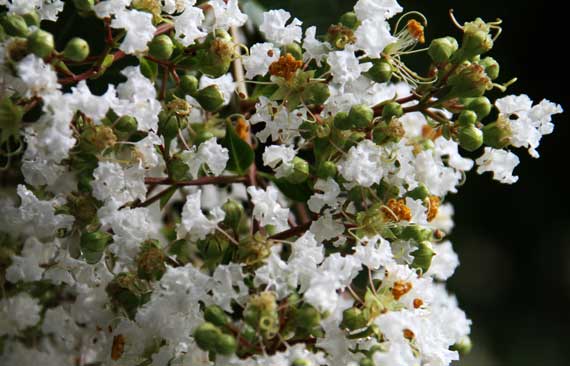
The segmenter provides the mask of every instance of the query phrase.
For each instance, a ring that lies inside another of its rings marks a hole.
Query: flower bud
[[[101,258],[107,245],[112,241],[112,235],[106,232],[100,231],[96,231],[94,232],[85,232],[81,234],[80,241],[80,245],[81,251],[85,259],[88,264],[94,264],[98,262]]]
[[[389,102],[383,106],[382,115],[383,118],[388,121],[395,117],[397,118],[402,116],[404,114],[403,109],[400,103],[394,102]]]
[[[473,125],[469,125],[471,126],[460,127],[458,131],[458,137],[459,145],[464,149],[471,152],[476,150],[482,146],[483,142],[483,132],[479,129]]]
[[[371,59],[372,66],[364,75],[366,76],[375,82],[380,83],[384,83],[390,81],[392,76],[393,70],[392,65],[387,61],[383,59]]]
[[[114,307],[124,309],[131,319],[135,316],[137,308],[141,306],[149,300],[151,291],[147,283],[138,278],[135,274],[123,272],[118,274],[106,287],[106,291]]]
[[[80,145],[80,149],[85,152],[88,152],[92,153],[96,152],[100,152],[106,149],[115,145],[117,141],[117,138],[112,128],[108,126],[104,125],[97,125],[86,128],[81,134]]]
[[[117,131],[123,132],[126,133],[131,133],[137,130],[137,122],[135,118],[131,116],[126,115],[119,118],[114,125]]]
[[[321,316],[319,312],[311,305],[305,304],[301,308],[297,310],[295,317],[296,326],[302,329],[311,330],[316,327],[320,326]]]
[[[351,12],[344,13],[340,18],[339,23],[346,27],[354,30],[359,26],[360,22],[356,14],[356,13],[351,11]]]
[[[178,134],[179,127],[180,129],[178,118],[175,114],[168,116],[168,114],[165,114],[159,117],[158,132],[164,138],[166,142],[168,142],[175,138]]]
[[[228,199],[224,204],[222,208],[225,213],[224,224],[233,229],[237,229],[240,222],[242,218],[244,213],[244,209],[242,205],[238,202],[232,199]]]
[[[220,327],[224,326],[229,323],[231,319],[224,311],[220,306],[216,305],[209,305],[204,310],[204,319],[208,322]]]
[[[198,146],[204,142],[209,140],[215,137],[213,133],[209,131],[200,131],[193,139],[193,144],[197,146]]]
[[[31,12],[23,15],[21,16],[25,19],[24,20],[28,26],[32,26],[39,27],[41,22],[41,19],[37,11],[33,11]]]
[[[217,340],[215,346],[213,350],[218,354],[227,356],[233,354],[237,351],[237,344],[236,340],[232,335],[226,334],[221,334]]]
[[[494,80],[498,78],[500,71],[500,66],[499,64],[494,58],[490,57],[486,57],[479,62],[479,63],[485,70],[485,72],[491,80]]]
[[[379,145],[389,142],[399,142],[401,138],[405,135],[405,130],[402,124],[399,120],[395,119],[391,119],[387,121],[384,121],[374,128],[372,132],[372,138],[375,143]]]
[[[213,324],[208,322],[206,322],[198,326],[194,331],[193,336],[198,346],[202,349],[208,351],[214,350],[219,339],[223,334],[220,329]]]
[[[228,71],[236,53],[235,49],[235,45],[230,38],[229,40],[225,38],[215,38],[206,44],[206,49],[199,50],[197,54],[197,64],[199,71],[213,78],[217,78],[225,75]]]
[[[364,128],[368,126],[371,122],[374,117],[374,113],[373,109],[366,105],[362,104],[358,104],[351,107],[348,117],[352,125],[357,128]]]
[[[457,120],[457,124],[461,127],[466,127],[475,125],[477,122],[477,114],[474,112],[470,110],[465,110],[460,113],[460,114]]]
[[[63,54],[65,58],[75,62],[79,62],[83,61],[88,57],[90,50],[89,45],[86,41],[81,38],[75,37],[69,41],[64,49]]]
[[[512,130],[508,122],[501,118],[500,118],[495,122],[491,123],[484,126],[482,130],[483,134],[483,140],[486,145],[497,149],[501,149],[509,145],[511,141],[512,134]]]
[[[137,264],[137,272],[139,277],[151,281],[158,281],[166,271],[165,255],[157,240],[148,240],[144,242],[136,260]]]
[[[323,161],[317,168],[316,175],[320,178],[325,179],[333,177],[335,177],[337,173],[337,166],[334,162],[330,161]]]
[[[149,54],[153,57],[159,60],[168,60],[171,56],[174,50],[174,45],[170,37],[166,34],[162,34],[157,36],[148,44],[149,50]]]
[[[74,5],[77,10],[83,12],[87,12],[92,10],[94,5],[94,0],[73,0]]]
[[[217,85],[211,85],[207,87],[202,89],[201,89],[196,93],[195,98],[199,103],[201,107],[210,112],[215,112],[223,106],[224,102],[224,98],[222,93],[220,89]]]
[[[301,46],[297,43],[291,43],[281,47],[281,54],[284,55],[290,54],[292,56],[297,60],[303,60],[303,52]]]
[[[18,137],[20,134],[20,126],[24,112],[22,107],[16,104],[8,97],[4,97],[0,102],[0,145],[7,141],[11,137]]]
[[[189,174],[189,166],[181,159],[179,155],[174,155],[167,163],[167,169],[169,177],[175,181],[182,181],[188,178]]]
[[[427,241],[431,239],[432,231],[429,229],[416,224],[413,224],[404,226],[398,236],[399,239],[406,240],[413,240],[417,242]]]
[[[13,14],[11,15],[7,15],[1,18],[0,23],[8,35],[18,37],[26,37],[29,32],[28,26],[24,18],[19,15]]]
[[[295,359],[291,365],[292,366],[310,366],[314,364],[309,361],[304,359]]]
[[[349,113],[345,112],[339,112],[335,115],[334,120],[334,124],[335,128],[342,130],[348,130],[352,128],[352,123],[349,117]]]
[[[472,348],[472,342],[469,336],[463,336],[458,342],[451,347],[451,350],[454,350],[459,352],[460,354],[464,355],[469,354]]]
[[[461,50],[463,57],[469,59],[489,51],[493,46],[493,41],[490,32],[490,26],[478,17],[475,21],[471,22],[465,23],[463,30],[464,31]]]
[[[419,269],[423,272],[421,273],[426,273],[431,265],[432,259],[435,254],[429,241],[423,241],[419,243],[417,250],[411,253],[414,258],[412,263],[412,267]]]
[[[451,91],[446,97],[446,99],[458,97],[456,98],[480,97],[488,90],[492,89],[492,82],[486,74],[482,66],[468,62],[466,62],[457,68],[453,75],[450,76],[448,80],[448,85],[452,87]]]
[[[357,330],[366,327],[368,322],[361,309],[356,308],[352,307],[347,309],[343,312],[343,318],[340,326],[347,329],[351,331]]]
[[[318,125],[315,130],[315,133],[318,138],[325,138],[329,136],[331,132],[330,126],[326,124],[322,124],[324,125]]]
[[[370,358],[362,358],[359,362],[359,366],[375,366],[374,361]]]
[[[304,182],[309,176],[309,165],[307,161],[299,157],[295,157],[292,162],[293,167],[290,174],[285,179],[290,182],[295,184]]]
[[[480,97],[476,98],[466,98],[464,101],[464,105],[466,109],[473,111],[477,114],[477,120],[481,120],[487,116],[491,112],[492,106],[488,98],[484,97]]]
[[[303,99],[306,104],[321,104],[325,103],[330,96],[330,91],[328,85],[325,83],[320,83],[311,83],[307,86],[303,92]]]
[[[452,37],[444,37],[442,38],[434,39],[429,46],[428,53],[432,60],[436,63],[444,63],[449,61],[452,56],[458,49],[458,43],[456,39]]]
[[[201,256],[204,261],[208,267],[213,267],[217,265],[222,262],[227,251],[229,246],[229,242],[227,238],[220,234],[212,234],[201,240],[197,242],[197,246]]]
[[[413,199],[418,199],[423,201],[426,198],[430,195],[430,193],[427,187],[422,183],[420,183],[416,188],[411,191],[407,193],[407,196]]]
[[[191,75],[184,75],[180,77],[180,82],[179,86],[182,92],[187,95],[194,95],[198,90],[199,82],[197,78],[195,76]]]

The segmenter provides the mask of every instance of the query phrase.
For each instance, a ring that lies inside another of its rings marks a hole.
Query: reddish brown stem
[[[169,178],[157,178],[151,177],[145,178],[145,183],[148,184],[166,185],[185,186],[196,186],[212,184],[224,184],[240,182],[245,182],[247,177],[239,176],[216,176],[214,177],[202,177],[194,180],[188,181],[176,181]]]

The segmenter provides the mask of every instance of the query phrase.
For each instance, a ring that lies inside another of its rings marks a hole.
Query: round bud
[[[466,98],[464,104],[465,108],[475,112],[477,115],[477,120],[481,120],[491,113],[492,105],[488,98],[484,97],[478,97],[476,98]]]
[[[397,118],[402,116],[404,114],[403,109],[400,103],[394,102],[389,102],[383,106],[382,117],[386,120],[388,121],[395,117]]]
[[[157,240],[147,240],[141,245],[141,249],[136,258],[137,266],[137,273],[140,278],[151,281],[159,281],[166,271],[165,255]]]
[[[483,134],[483,140],[486,145],[493,148],[500,149],[505,147],[509,145],[511,141],[512,131],[511,126],[505,121],[501,119],[497,121],[484,126],[482,130]]]
[[[303,92],[303,98],[306,104],[321,104],[325,103],[330,96],[330,91],[328,85],[325,83],[310,83]]]
[[[112,235],[106,232],[100,231],[93,232],[85,232],[81,234],[80,241],[80,245],[81,251],[85,259],[88,264],[94,264],[98,262],[101,258],[106,247],[112,240]]]
[[[296,324],[298,328],[309,330],[319,326],[321,320],[321,316],[317,309],[309,305],[305,305],[296,312]]]
[[[357,128],[364,128],[368,126],[371,122],[374,117],[374,112],[372,108],[366,105],[362,104],[358,104],[351,107],[349,114],[349,119],[352,125]]]
[[[340,18],[339,23],[346,27],[354,30],[359,26],[360,22],[356,14],[356,13],[351,11],[351,12],[344,13]]]
[[[359,366],[373,366],[375,365],[372,359],[370,358],[362,358],[359,362]]]
[[[476,20],[465,24],[463,30],[464,31],[461,50],[462,55],[467,59],[471,59],[488,51],[493,47],[493,40],[490,33],[490,26],[478,17]]]
[[[32,12],[22,15],[25,21],[28,26],[34,26],[39,27],[41,22],[41,19],[37,11],[32,11]]]
[[[423,201],[426,198],[430,195],[430,193],[427,187],[422,183],[420,183],[416,188],[406,194],[411,198],[416,200],[418,199]]]
[[[64,57],[72,61],[79,62],[84,61],[88,57],[90,50],[89,45],[86,41],[81,38],[75,37],[70,40],[65,47],[63,53]]]
[[[200,131],[193,139],[193,143],[198,146],[204,142],[209,140],[215,137],[213,133],[209,131]]]
[[[398,238],[404,240],[413,240],[419,242],[430,240],[432,236],[432,231],[429,229],[416,224],[406,225],[402,230],[400,234],[399,232]]]
[[[330,161],[323,161],[317,168],[316,175],[320,178],[325,179],[333,177],[335,177],[337,173],[337,166],[334,162]]]
[[[53,41],[53,37],[51,33],[38,29],[33,33],[28,36],[28,50],[33,53],[37,56],[41,58],[46,58],[52,53],[54,45]]]
[[[214,112],[218,110],[223,106],[224,102],[224,98],[222,93],[220,89],[217,85],[211,85],[207,87],[202,89],[201,89],[196,93],[195,98],[199,103],[201,107],[207,111]]]
[[[238,202],[232,199],[228,199],[224,204],[222,208],[225,214],[224,224],[232,228],[237,229],[238,226],[242,218],[244,211],[243,206]]]
[[[475,125],[477,121],[477,114],[473,111],[469,110],[465,110],[460,113],[460,114],[457,120],[457,122],[460,127],[464,127],[471,126]]]
[[[290,43],[281,47],[281,55],[285,55],[289,54],[295,58],[297,60],[303,60],[303,52],[301,46],[297,43]]]
[[[342,130],[348,130],[352,128],[352,124],[348,112],[339,112],[335,115],[334,120],[334,124],[335,128]]]
[[[229,243],[226,237],[221,235],[214,235],[216,234],[208,236],[204,239],[197,242],[197,246],[199,251],[202,258],[208,266],[213,266],[218,264],[222,262],[229,246]]]
[[[471,350],[473,345],[471,340],[469,336],[463,336],[460,340],[451,347],[451,350],[459,351],[458,352],[463,355],[469,354]]]
[[[220,327],[224,326],[230,322],[230,318],[219,305],[210,305],[205,308],[204,313],[204,319],[209,322],[215,325]]]
[[[307,360],[303,359],[295,359],[291,365],[292,366],[310,366],[313,364]]]
[[[167,143],[177,136],[179,128],[179,124],[178,119],[176,115],[172,115],[164,118],[159,118],[158,129],[158,133],[164,138]]]
[[[29,32],[28,26],[24,18],[19,15],[14,14],[12,15],[8,15],[1,18],[0,23],[8,35],[18,37],[26,37]]]
[[[159,60],[168,60],[171,56],[173,52],[174,48],[173,42],[169,36],[165,34],[157,35],[148,45],[149,49],[149,54],[153,57]]]
[[[188,178],[189,172],[189,167],[178,155],[174,155],[167,163],[167,168],[168,174],[171,179],[175,181],[182,181]]]
[[[356,308],[352,307],[347,309],[343,312],[343,318],[340,327],[348,329],[352,331],[366,327],[368,322],[361,309]]]
[[[179,86],[181,90],[184,94],[190,95],[194,95],[198,90],[199,81],[198,80],[195,76],[191,75],[184,75],[180,77],[180,82]]]
[[[291,173],[286,178],[286,180],[292,183],[296,184],[304,182],[309,176],[309,165],[307,161],[299,157],[295,157],[292,162],[293,167]]]
[[[115,126],[116,130],[120,132],[127,133],[131,133],[137,130],[137,122],[135,118],[131,116],[126,115],[121,117],[116,121]]]
[[[458,137],[459,145],[464,149],[471,152],[476,150],[482,146],[483,142],[483,132],[479,129],[473,125],[468,125],[470,126],[460,127],[458,133]]]
[[[485,72],[491,80],[494,80],[498,78],[500,71],[500,66],[499,64],[494,58],[490,57],[486,57],[479,62],[479,63],[485,70]]]
[[[80,11],[86,12],[92,10],[94,5],[94,0],[73,0],[74,5],[77,10]]]
[[[429,46],[428,53],[432,60],[436,63],[444,63],[449,61],[452,56],[458,49],[458,43],[456,39],[452,37],[444,37],[442,38],[434,39]]]
[[[219,339],[223,334],[220,329],[213,324],[209,322],[205,322],[196,328],[193,334],[193,336],[198,346],[202,349],[207,351],[211,351],[215,349]]]
[[[236,340],[232,335],[226,334],[221,334],[217,340],[215,344],[214,350],[217,354],[224,355],[229,355],[234,354],[237,350],[237,344]]]
[[[480,97],[488,90],[491,89],[493,85],[482,66],[474,63],[465,62],[455,70],[454,74],[449,77],[448,81],[448,85],[452,87],[451,92],[446,96],[446,100],[453,97],[461,98]]]
[[[380,83],[384,83],[390,81],[392,76],[393,70],[391,64],[387,61],[383,59],[373,59],[369,61],[372,63],[372,67],[365,73],[365,77],[366,76],[375,82]]]
[[[216,38],[209,42],[209,48],[199,50],[197,54],[197,63],[199,71],[213,78],[217,78],[225,75],[228,71],[236,53],[236,48],[233,41],[223,38]]]
[[[414,268],[421,269],[422,273],[426,273],[431,265],[432,259],[435,254],[431,245],[430,241],[423,241],[419,243],[417,250],[411,253],[414,258],[412,263],[412,267]]]

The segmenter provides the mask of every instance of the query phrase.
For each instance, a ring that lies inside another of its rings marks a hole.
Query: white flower
[[[31,297],[28,293],[23,292],[13,297],[0,299],[0,335],[17,335],[19,331],[21,331],[36,324],[40,319],[40,314],[41,308],[37,299]]]
[[[513,171],[520,161],[516,155],[509,151],[485,147],[484,154],[476,160],[478,166],[477,173],[481,174],[485,172],[493,172],[493,179],[497,180],[503,183],[512,184],[518,181],[518,177],[513,175]]]
[[[452,245],[450,241],[446,241],[439,244],[432,245],[435,255],[432,260],[430,267],[426,275],[430,275],[440,280],[444,281],[451,277],[459,264],[459,259],[457,255],[454,251]]]
[[[200,27],[204,19],[204,15],[201,9],[193,6],[196,1],[194,0],[185,0],[185,8],[182,14],[174,17],[174,26],[176,31],[176,35],[183,45],[186,46],[193,44],[196,39],[206,36],[208,34],[200,30]]]
[[[293,147],[289,146],[277,145],[271,145],[266,147],[262,157],[264,165],[268,166],[274,169],[276,173],[277,178],[285,177],[291,174],[293,167],[292,162],[296,155],[296,152]]]
[[[198,177],[198,173],[203,164],[206,164],[211,172],[215,175],[220,175],[225,169],[227,162],[229,159],[229,153],[227,148],[223,147],[217,143],[216,139],[214,137],[200,144],[196,152],[193,150],[187,150],[182,153],[182,159],[189,167],[190,173],[194,178]]]
[[[102,201],[107,201],[111,200],[120,205],[137,199],[144,200],[146,196],[146,186],[144,182],[144,170],[142,165],[137,165],[124,169],[119,163],[101,161],[93,173],[94,179],[92,183],[94,197]]]
[[[314,234],[317,240],[323,242],[321,241],[330,240],[336,238],[340,236],[344,233],[345,229],[344,225],[337,221],[333,220],[333,216],[329,214],[325,214],[320,217],[315,221],[312,222],[310,228],[310,232]]]
[[[94,6],[94,10],[96,14],[99,18],[106,18],[111,16],[124,10],[128,6],[129,6],[132,0],[108,0],[104,1],[100,1]]]
[[[27,97],[48,95],[56,92],[60,87],[57,81],[57,75],[50,65],[44,63],[44,61],[33,54],[29,54],[16,65],[16,69],[20,78],[25,84],[27,88],[25,95]]]
[[[161,140],[159,136],[155,133],[151,131],[146,137],[142,139],[135,143],[136,149],[140,154],[142,159],[142,163],[145,168],[151,168],[157,166],[162,160],[161,154],[159,155],[155,146],[161,144]]]
[[[332,48],[328,42],[322,42],[316,39],[316,26],[312,26],[307,28],[305,32],[305,36],[303,42],[303,48],[305,51],[303,57],[304,62],[307,62],[313,59],[316,61],[317,66],[321,66],[321,61],[325,58]]]
[[[389,29],[389,24],[385,21],[379,20],[365,19],[355,32],[356,41],[354,46],[358,49],[362,50],[371,57],[377,58],[384,49],[387,46],[397,40],[397,38],[392,36]]]
[[[238,0],[214,0],[209,2],[213,9],[215,21],[215,28],[220,28],[227,29],[231,27],[240,27],[244,25],[248,19],[247,15],[243,14],[240,10],[238,4]]]
[[[382,267],[395,263],[393,257],[392,251],[389,242],[380,236],[375,236],[371,238],[365,238],[356,246],[354,256],[361,261],[362,264],[373,270],[377,270]]]
[[[354,5],[354,10],[357,16],[360,20],[373,19],[388,19],[396,14],[400,13],[403,9],[397,2],[396,0],[360,0]]]
[[[298,128],[303,122],[306,112],[302,110],[296,110],[289,112],[287,108],[275,102],[270,100],[266,97],[261,96],[256,106],[256,113],[250,118],[249,122],[253,125],[261,122],[265,123],[265,128],[255,134],[262,142],[266,142],[269,136],[274,141],[280,140],[285,144],[291,144],[294,138],[300,135]]]
[[[364,187],[370,187],[375,183],[379,183],[383,176],[384,172],[382,161],[382,148],[369,140],[363,140],[355,146],[351,147],[343,161],[338,166],[339,171],[344,178],[350,182],[355,182]]]
[[[34,237],[30,237],[25,242],[21,254],[12,257],[12,264],[6,269],[6,278],[9,282],[16,283],[19,281],[31,282],[41,280],[44,272],[46,268],[41,267],[42,264],[47,264],[54,255],[57,248],[56,245],[44,244]]]
[[[251,79],[258,75],[262,76],[267,74],[270,65],[279,59],[280,55],[280,50],[271,44],[272,43],[258,43],[252,46],[248,55],[243,56],[243,64],[246,71],[246,78]]]
[[[252,202],[254,206],[253,215],[254,218],[259,221],[262,226],[273,225],[277,231],[282,231],[288,228],[289,208],[284,208],[277,202],[279,191],[272,186],[268,186],[266,190],[250,186],[247,191],[251,197]]]
[[[323,207],[327,206],[332,209],[336,209],[341,201],[338,198],[340,191],[340,187],[336,181],[332,178],[328,178],[327,180],[319,179],[315,184],[313,189],[317,192],[312,195],[309,199],[307,203],[310,210],[316,213],[319,213]],[[319,193],[319,191],[323,193]]]
[[[209,234],[215,230],[217,226],[224,218],[224,213],[220,208],[212,210],[212,218],[210,219],[205,215],[203,213],[201,209],[201,190],[198,191],[188,196],[183,207],[181,222],[178,226],[177,233],[178,237],[182,238],[188,234],[193,240],[200,240],[205,238]]]
[[[367,71],[372,67],[372,63],[368,62],[360,63],[354,52],[354,47],[347,47],[343,50],[329,53],[327,58],[327,62],[330,66],[333,77],[333,82],[343,85],[351,81],[357,80],[362,73]]]
[[[102,96],[99,96],[92,94],[85,80],[81,80],[76,86],[71,88],[72,92],[69,101],[72,107],[77,110],[82,112],[95,121],[100,122],[106,115],[109,109],[113,107],[117,102],[116,92],[113,85],[109,86],[106,93]]]
[[[287,26],[286,24],[291,17],[291,14],[284,10],[280,9],[278,10],[271,10],[263,14],[263,21],[259,28],[268,40],[279,46],[295,42],[300,42],[302,37],[301,21],[295,17]]]
[[[115,14],[115,18],[111,21],[111,27],[116,28],[121,28],[127,31],[126,35],[119,47],[121,50],[128,54],[145,51],[147,48],[147,43],[153,39],[156,29],[152,23],[152,14],[146,12],[135,10],[123,10]]]

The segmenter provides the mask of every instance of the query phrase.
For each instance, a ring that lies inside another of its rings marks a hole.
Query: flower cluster
[[[460,39],[449,36],[434,39],[423,49],[425,20],[418,12],[405,13],[396,0],[360,0],[321,36],[284,10],[272,10],[254,18],[242,12],[237,0],[79,0],[0,0],[0,159],[6,173],[19,182],[15,194],[0,199],[0,359],[1,365],[89,365],[358,366],[448,365],[470,349],[470,321],[444,286],[460,262],[447,237],[453,227],[453,207],[444,200],[459,189],[468,171],[489,172],[501,183],[515,183],[514,169],[520,161],[513,151],[523,146],[535,159],[541,136],[553,132],[552,115],[563,112],[560,106],[545,100],[535,104],[526,95],[506,96],[491,102],[485,94],[493,88],[504,92],[512,81],[499,85],[499,63],[488,55],[500,31],[500,23],[478,19],[461,25],[451,16]],[[422,51],[432,60],[426,76],[409,69],[404,60]],[[83,19],[100,28],[93,40],[75,37],[73,23]],[[246,45],[258,30],[266,42]]]

